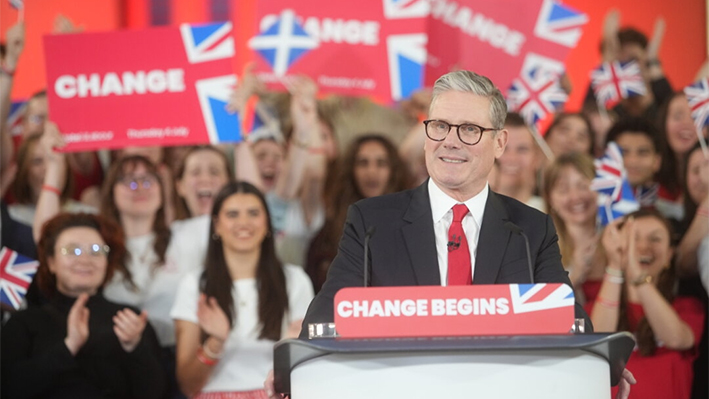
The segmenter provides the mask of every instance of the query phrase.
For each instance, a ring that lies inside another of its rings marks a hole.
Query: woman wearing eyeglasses
[[[118,272],[105,287],[104,293],[108,299],[128,304],[147,311],[149,321],[156,332],[160,343],[164,350],[164,362],[170,376],[174,376],[174,353],[175,337],[174,326],[169,313],[175,298],[177,285],[182,277],[192,271],[201,271],[208,238],[209,218],[205,216],[174,222],[169,227],[166,223],[162,181],[155,166],[146,158],[137,154],[118,159],[111,167],[104,182],[100,215],[120,225],[125,233],[128,256],[125,270]],[[41,223],[58,212],[58,197],[44,191],[40,196],[34,226],[36,232]],[[45,178],[45,184],[61,187],[64,177],[61,173],[62,154],[53,151]],[[57,129],[53,126],[54,147],[62,147],[64,143]],[[171,389],[176,389],[176,383],[172,379]]]
[[[155,333],[147,321],[147,314],[134,308],[108,301],[100,292],[116,271],[121,269],[126,253],[120,228],[113,223],[98,216],[83,214],[60,214],[45,224],[38,246],[39,264],[37,275],[40,290],[49,300],[43,306],[32,306],[13,315],[2,330],[2,398],[160,398],[165,388],[165,376],[159,360],[160,353]]]

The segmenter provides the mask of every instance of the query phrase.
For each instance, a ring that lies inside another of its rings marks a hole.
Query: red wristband
[[[47,184],[43,184],[42,186],[42,190],[48,191],[53,193],[57,195],[57,196],[61,196],[61,191],[57,188]]]
[[[202,363],[208,366],[213,366],[217,364],[218,363],[218,359],[213,359],[207,356],[204,352],[203,347],[202,349],[201,345],[197,352],[197,359]]]

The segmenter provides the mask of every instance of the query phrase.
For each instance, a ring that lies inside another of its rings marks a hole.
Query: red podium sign
[[[502,335],[564,334],[569,332],[574,323],[574,295],[570,286],[558,284],[545,284],[477,285],[441,287],[437,286],[351,288],[342,289],[334,296],[335,324],[338,334],[345,338],[371,338]]]

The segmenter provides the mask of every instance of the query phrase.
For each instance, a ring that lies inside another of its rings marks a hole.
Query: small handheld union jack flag
[[[542,66],[536,66],[527,70],[523,70],[520,76],[514,79],[508,91],[507,97],[507,101],[510,111],[518,112],[525,120],[528,125],[533,126],[539,121],[545,118],[548,114],[552,114],[562,107],[567,100],[568,96],[561,86],[559,80],[559,74],[549,70],[545,70]]]
[[[646,94],[646,88],[639,65],[636,61],[621,63],[617,61],[603,63],[591,72],[591,84],[595,94],[598,103],[606,108],[610,108],[625,98],[642,95]]]
[[[619,147],[614,141],[607,145],[606,151],[603,157],[594,161],[596,169],[596,176],[591,184],[591,189],[598,192],[598,215],[601,225],[604,226],[616,219],[639,209],[639,205],[629,184],[623,162],[622,154]]]
[[[709,78],[705,78],[684,88],[684,92],[690,105],[691,115],[694,121],[698,137],[704,151],[707,155],[707,146],[703,131],[704,127],[709,126]]]
[[[31,259],[16,252],[8,248],[4,247],[0,250],[0,303],[5,306],[17,310],[21,307],[28,288],[36,272],[39,265],[38,261]]]

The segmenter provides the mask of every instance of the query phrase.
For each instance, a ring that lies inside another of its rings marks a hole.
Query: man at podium
[[[511,198],[491,192],[487,180],[495,159],[501,156],[507,143],[508,132],[504,128],[507,106],[502,94],[488,78],[469,71],[455,71],[440,77],[434,85],[428,120],[424,121],[426,136],[424,147],[426,166],[431,177],[417,188],[389,195],[359,201],[350,207],[336,258],[332,262],[326,282],[311,304],[304,321],[300,337],[307,337],[307,324],[333,322],[333,297],[342,288],[366,285],[377,286],[393,286],[540,283],[571,283],[562,265],[556,232],[550,217]],[[580,305],[576,304],[576,317],[585,319],[586,332],[593,330],[590,321]],[[368,262],[365,262],[365,241],[369,241]],[[529,253],[524,243],[527,237],[529,244]]]

